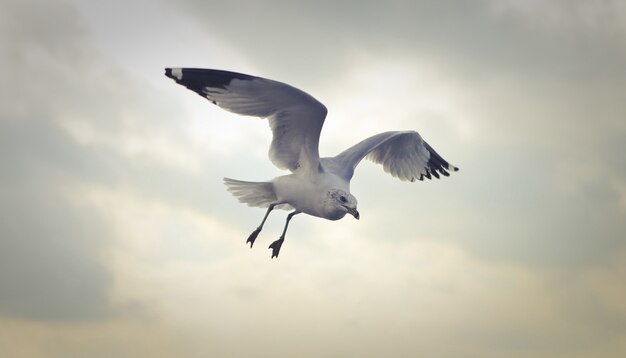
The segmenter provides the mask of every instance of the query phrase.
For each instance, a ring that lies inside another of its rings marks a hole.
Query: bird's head
[[[357,220],[361,217],[357,209],[357,199],[353,195],[346,191],[341,189],[332,189],[328,191],[329,201],[330,206],[336,211],[342,215],[339,218],[343,217],[346,213],[348,213],[355,217]]]

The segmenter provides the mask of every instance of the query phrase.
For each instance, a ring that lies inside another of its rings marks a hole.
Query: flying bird
[[[328,109],[309,94],[287,84],[272,80],[240,73],[219,70],[190,68],[165,68],[165,75],[222,108],[228,111],[241,115],[267,118],[273,134],[268,157],[276,167],[292,172],[268,181],[254,182],[223,178],[227,189],[241,202],[253,207],[267,208],[261,223],[249,236],[246,242],[252,247],[272,210],[276,208],[292,210],[287,216],[281,236],[268,247],[272,250],[271,258],[278,257],[290,220],[296,215],[302,213],[330,220],[338,220],[349,214],[358,220],[357,199],[350,193],[350,182],[357,165],[365,158],[382,165],[384,171],[403,181],[412,181],[449,176],[449,171],[458,171],[456,167],[445,160],[414,130],[382,132],[365,139],[333,157],[320,158],[318,148],[320,134]]]

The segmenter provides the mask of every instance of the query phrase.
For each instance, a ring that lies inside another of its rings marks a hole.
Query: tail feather
[[[278,201],[275,193],[273,183],[269,182],[254,182],[242,181],[229,178],[224,178],[224,182],[227,187],[227,190],[233,194],[239,201],[253,207],[268,207],[269,205]]]

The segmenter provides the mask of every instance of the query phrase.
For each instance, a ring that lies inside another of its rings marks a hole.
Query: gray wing
[[[392,131],[378,134],[368,138],[349,148],[335,157],[329,158],[322,158],[321,162],[324,169],[338,175],[348,181],[352,178],[355,168],[365,156],[376,163],[382,164],[384,171],[404,181],[412,181],[435,177],[439,179],[440,175],[449,176],[449,171],[459,170],[445,160],[427,143],[421,137],[416,131]]]
[[[308,94],[296,88],[280,82],[239,73],[218,70],[187,68],[165,68],[165,75],[210,101],[214,104],[228,111],[242,115],[268,118],[273,137],[269,152],[269,158],[278,168],[291,170],[292,172],[305,171],[317,172],[319,168],[319,153],[318,146],[320,133],[327,113],[326,107]]]

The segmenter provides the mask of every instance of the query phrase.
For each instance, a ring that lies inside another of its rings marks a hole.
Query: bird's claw
[[[259,229],[261,228],[257,228],[251,233],[246,242],[246,243],[250,243],[250,248],[252,248],[253,244],[261,230]]]
[[[280,239],[273,242],[268,248],[273,250],[271,258],[277,258],[279,254],[279,252],[283,242],[284,242],[284,238],[282,236]]]

